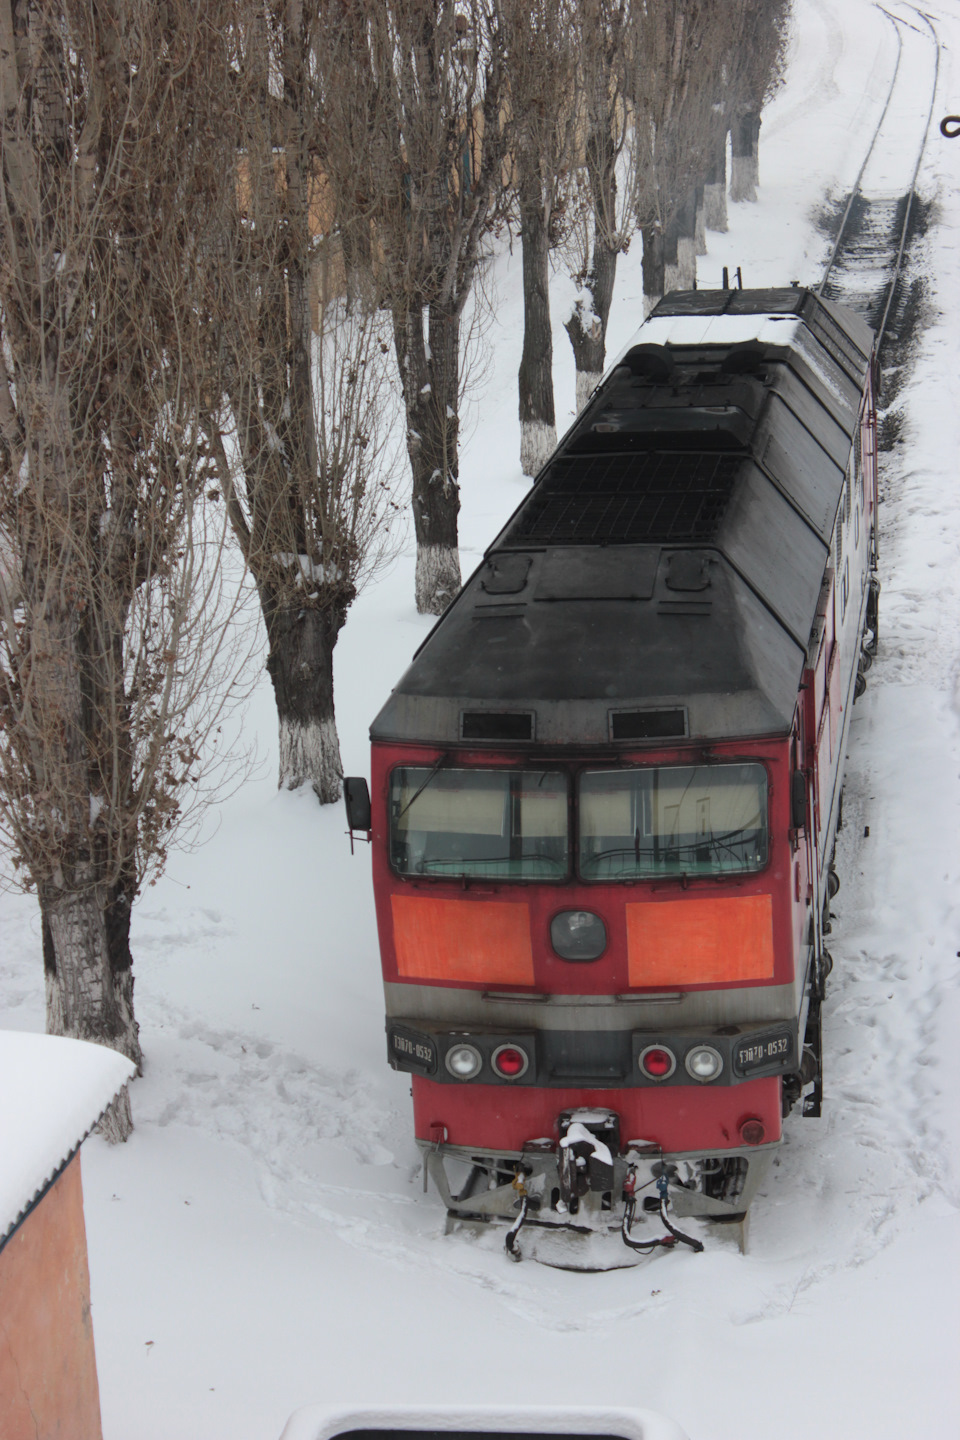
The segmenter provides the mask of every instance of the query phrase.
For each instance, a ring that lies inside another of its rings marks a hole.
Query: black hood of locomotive
[[[372,738],[451,745],[466,740],[526,739],[544,745],[608,745],[612,740],[690,738],[704,741],[786,733],[790,730],[810,633],[817,611],[872,346],[872,334],[858,318],[807,291],[683,292],[666,297],[652,316],[773,315],[795,321],[787,344],[635,344],[625,353],[562,442],[480,566],[426,640],[371,728]]]

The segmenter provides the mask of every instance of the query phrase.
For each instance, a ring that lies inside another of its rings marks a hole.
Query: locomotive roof
[[[873,350],[873,333],[858,316],[803,289],[792,289],[674,292],[664,298],[610,370],[474,573],[424,642],[371,728],[371,737],[449,745],[463,742],[596,746],[683,736],[700,741],[789,732]]]

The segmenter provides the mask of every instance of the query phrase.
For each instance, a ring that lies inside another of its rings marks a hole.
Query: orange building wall
[[[102,1440],[98,1389],[90,1308],[89,1281],[81,1181],[79,1153],[0,1252],[0,1437],[4,1440]]]

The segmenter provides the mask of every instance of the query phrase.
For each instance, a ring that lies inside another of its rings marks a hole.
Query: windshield
[[[580,873],[584,880],[626,879],[688,874],[694,876],[746,873],[761,869],[767,861],[767,777],[759,763],[584,772],[579,783]]]
[[[390,802],[391,863],[400,874],[409,875],[527,879],[561,879],[568,873],[568,779],[564,773],[534,770],[465,770],[401,767],[392,772]]]

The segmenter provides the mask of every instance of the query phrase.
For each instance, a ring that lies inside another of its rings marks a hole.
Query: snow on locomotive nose
[[[372,786],[347,782],[351,827],[369,829],[386,1000],[389,1064],[411,1075],[416,1136],[428,1175],[454,1218],[509,1221],[508,1249],[520,1225],[618,1232],[634,1251],[690,1239],[667,1216],[741,1221],[781,1139],[781,1120],[802,1096],[804,1115],[820,1114],[820,1009],[830,960],[823,947],[849,715],[876,635],[876,425],[872,332],[855,315],[802,289],[676,293],[665,298],[606,377],[454,603],[433,629],[372,726]]]

